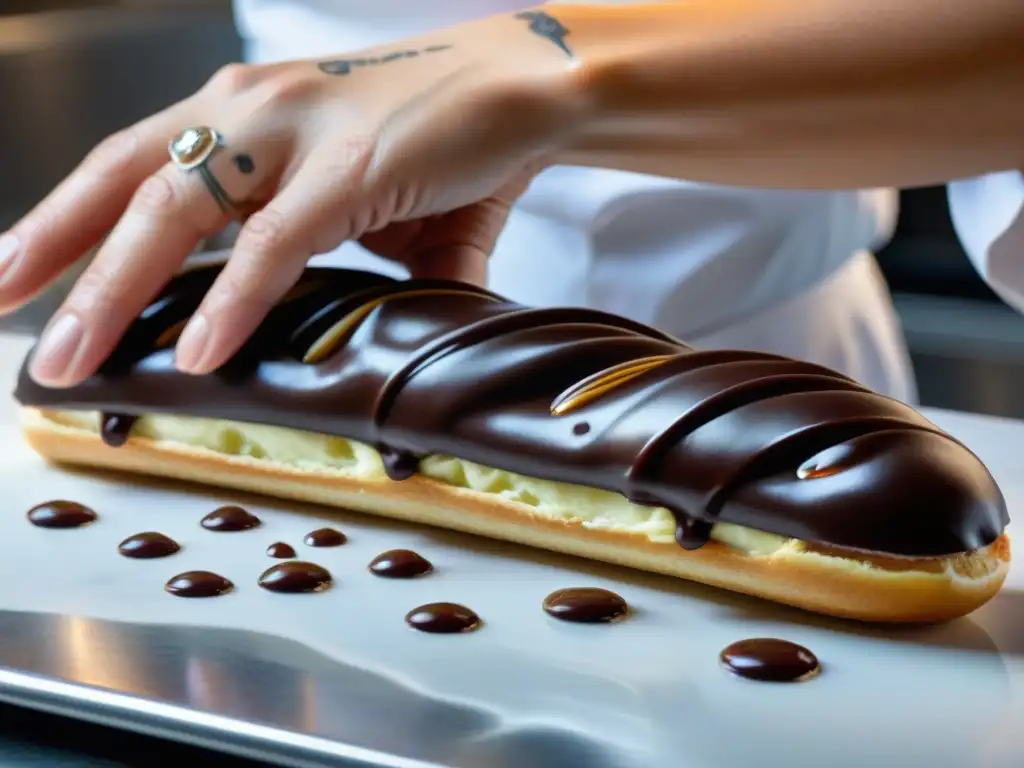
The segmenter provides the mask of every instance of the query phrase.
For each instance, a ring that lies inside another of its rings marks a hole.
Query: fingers
[[[176,360],[180,370],[195,374],[212,372],[234,355],[278,301],[297,282],[311,255],[331,250],[347,239],[358,236],[393,217],[395,205],[380,204],[380,199],[399,200],[398,190],[388,190],[391,194],[360,192],[356,197],[345,181],[349,168],[333,167],[320,156],[304,164],[292,179],[266,207],[249,219],[236,240],[233,254],[178,341]],[[509,215],[509,203],[497,196],[414,225],[391,224],[389,232],[365,238],[368,243],[409,239],[399,253],[381,254],[406,262],[414,276],[454,279],[481,285],[486,282],[487,259]],[[358,208],[349,206],[350,199],[358,199]]]
[[[488,259],[507,220],[510,210],[509,204],[501,198],[493,197],[430,220],[404,258],[413,277],[452,279],[482,286],[486,284]]]
[[[182,371],[195,374],[210,372],[229,360],[246,341],[269,311],[299,279],[311,253],[306,245],[305,233],[295,228],[274,208],[268,207],[253,215],[243,227],[238,237],[231,257],[179,338],[176,351],[176,365]]]
[[[44,332],[34,354],[30,373],[38,382],[51,386],[72,386],[92,374],[110,353],[130,322],[135,319],[203,237],[216,231],[226,223],[226,217],[202,188],[196,189],[195,180],[169,165],[142,183],[124,214],[91,264],[78,281]]]
[[[168,163],[139,186],[119,222],[45,330],[35,351],[30,372],[38,382],[51,386],[73,386],[96,371],[128,327],[177,270],[201,240],[221,230],[229,221],[229,214],[222,209],[223,197],[235,200],[247,199],[278,179],[283,157],[288,156],[282,147],[271,147],[237,134],[225,153],[216,152],[206,164],[208,176],[197,170],[187,173]]]
[[[8,312],[18,308],[40,292],[98,242],[114,226],[141,182],[161,167],[167,158],[167,139],[181,128],[186,110],[185,104],[179,104],[112,136],[102,143],[47,197],[0,239],[0,312]]]
[[[245,342],[272,308],[298,280],[309,259],[315,254],[329,251],[371,226],[374,214],[364,198],[360,210],[371,211],[358,222],[346,215],[346,201],[353,185],[347,183],[363,155],[349,146],[342,146],[332,158],[326,148],[320,148],[315,158],[302,164],[273,200],[247,220],[236,240],[231,257],[179,339],[175,361],[180,370],[195,374],[210,372],[226,362]]]

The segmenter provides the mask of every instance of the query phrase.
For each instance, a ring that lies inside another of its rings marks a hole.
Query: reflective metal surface
[[[452,742],[493,725],[485,712],[441,703],[391,681],[322,657],[296,642],[251,633],[175,626],[135,626],[91,619],[0,611],[0,700],[204,746],[289,766],[320,766],[420,768],[441,765],[430,760]],[[542,758],[524,763],[530,765],[570,765]],[[369,745],[365,748],[349,747],[345,743]]]
[[[296,642],[250,632],[177,626],[145,626],[67,616],[0,611],[0,701],[296,768],[628,768],[597,744],[570,731],[551,727],[521,728],[504,732],[499,719],[484,709],[455,705],[378,675],[331,660]]]

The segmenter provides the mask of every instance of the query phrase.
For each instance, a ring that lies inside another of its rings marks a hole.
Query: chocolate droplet
[[[270,557],[285,559],[293,558],[297,555],[295,549],[290,545],[283,542],[277,542],[270,545],[265,553]]]
[[[305,536],[304,543],[309,546],[316,547],[333,547],[340,546],[346,543],[347,537],[341,532],[332,528],[326,527],[312,531]]]
[[[590,426],[588,422],[577,422],[573,427],[572,431],[574,435],[578,436],[582,436],[587,434],[590,430]]]
[[[376,575],[389,578],[405,579],[414,578],[431,572],[433,567],[430,562],[417,553],[410,550],[397,549],[384,552],[372,560],[368,567],[370,571]]]
[[[166,557],[180,551],[180,545],[168,536],[158,532],[142,532],[129,537],[122,541],[118,548],[119,553],[127,557],[137,559],[150,559]]]
[[[441,602],[428,604],[417,607],[407,614],[405,620],[411,627],[424,632],[445,634],[469,632],[479,627],[481,620],[475,612],[468,608],[458,604]]]
[[[93,510],[77,502],[61,500],[56,500],[37,505],[28,511],[27,516],[31,523],[41,528],[64,529],[81,527],[93,523],[99,517]]]
[[[416,474],[419,468],[421,458],[409,452],[393,449],[388,446],[379,446],[378,450],[387,476],[394,481],[401,481],[409,479]]]
[[[204,517],[201,521],[201,525],[208,530],[220,532],[238,532],[252,529],[262,525],[260,520],[242,507],[230,505],[218,508]]]
[[[684,513],[677,513],[676,541],[683,549],[690,550],[699,549],[709,541],[713,526],[710,522],[693,518]]]
[[[104,443],[111,447],[122,447],[130,435],[132,429],[137,420],[136,416],[123,414],[103,413],[101,417],[101,437]]]
[[[821,666],[814,654],[806,648],[784,640],[768,638],[756,638],[737,642],[724,649],[720,655],[720,662],[731,672],[747,679],[770,682],[793,682],[808,679],[818,674]]]
[[[332,576],[327,570],[317,564],[301,561],[291,561],[273,566],[265,571],[259,578],[259,585],[270,591],[282,593],[305,593],[322,591],[330,587],[332,583]]]
[[[219,596],[231,591],[233,587],[232,582],[220,575],[207,571],[187,571],[171,578],[164,587],[166,591],[176,596],[202,598]]]
[[[624,617],[628,612],[628,606],[625,600],[616,593],[598,588],[568,588],[555,591],[544,600],[543,608],[549,615],[562,620],[580,623],[599,623],[610,622]]]

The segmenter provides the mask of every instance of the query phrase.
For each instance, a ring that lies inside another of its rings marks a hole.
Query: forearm
[[[819,187],[914,186],[990,171],[1024,167],[1024,2],[1015,0],[748,0],[695,0],[691,2],[609,5],[554,4],[542,8],[564,25],[569,86],[586,105],[576,127],[555,157],[556,163],[615,168],[717,183],[777,187]]]

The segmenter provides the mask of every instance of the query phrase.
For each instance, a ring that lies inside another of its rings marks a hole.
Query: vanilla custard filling
[[[325,476],[331,475],[374,482],[390,482],[379,454],[368,445],[339,437],[272,426],[193,417],[150,415],[136,420],[131,435],[171,447],[205,451],[255,462],[263,461]],[[540,518],[578,523],[589,529],[645,535],[652,543],[675,543],[675,519],[667,509],[634,504],[618,493],[582,486],[534,478],[483,466],[458,458],[436,455],[421,459],[419,473],[438,482],[484,494],[493,494],[523,506]],[[715,523],[710,538],[747,556],[768,557],[781,564],[791,560],[822,560],[834,568],[850,571],[871,571],[876,578],[900,579],[908,568],[918,578],[978,582],[1005,574],[1009,562],[988,557],[989,547],[974,553],[963,553],[929,561],[911,560],[902,567],[893,567],[894,561],[881,564],[858,554],[822,551],[807,542],[728,523]],[[38,418],[62,428],[100,435],[99,412],[28,409],[23,415],[29,422]]]
[[[267,461],[296,468],[369,481],[388,480],[379,452],[365,444],[344,438],[274,426],[182,416],[148,415],[135,422],[131,435],[163,443],[205,449],[221,454]],[[524,476],[448,456],[432,455],[420,460],[419,474],[445,484],[503,498],[527,506],[536,515],[548,519],[578,522],[588,528],[645,535],[653,542],[675,542],[676,521],[666,508],[637,505],[616,492]],[[771,555],[795,540],[729,523],[715,523],[710,538],[749,554]],[[46,417],[55,423],[99,434],[100,422],[99,412],[46,410]]]

